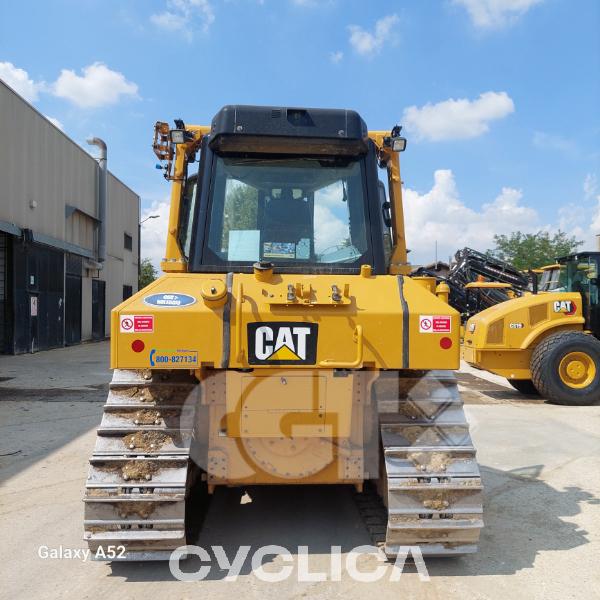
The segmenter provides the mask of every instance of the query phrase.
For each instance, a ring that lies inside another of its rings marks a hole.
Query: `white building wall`
[[[97,246],[98,184],[98,165],[94,159],[9,87],[0,80],[0,120],[1,128],[0,159],[0,230],[11,224],[22,230],[29,229],[48,238],[44,243],[72,244],[79,248],[82,255],[95,258]],[[110,310],[123,300],[123,285],[132,285],[133,293],[137,292],[139,196],[109,172],[108,181],[107,232],[107,260],[101,270],[84,269],[82,275],[82,340],[92,339],[92,277],[97,277],[106,282],[106,296],[105,333],[110,335]],[[124,232],[132,236],[132,251],[124,249]],[[108,155],[110,168],[110,142],[106,140],[109,146]]]

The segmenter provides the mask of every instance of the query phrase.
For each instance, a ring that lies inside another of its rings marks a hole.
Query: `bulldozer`
[[[544,286],[533,285],[535,293],[540,286],[540,293],[530,294],[504,302],[483,311],[469,319],[466,325],[462,353],[463,359],[472,366],[505,377],[514,388],[525,394],[540,394],[551,402],[567,405],[590,405],[600,400],[600,310],[598,273],[600,266],[600,252],[579,252],[558,259],[556,264],[547,266],[543,272]]]
[[[153,147],[172,192],[162,276],[111,310],[111,382],[85,485],[84,536],[94,557],[108,546],[121,548],[113,560],[167,560],[174,550],[194,541],[207,502],[217,503],[224,487],[249,488],[262,485],[353,485],[358,511],[372,536],[390,558],[398,555],[402,548],[419,546],[424,556],[453,556],[475,552],[482,525],[482,481],[453,370],[459,367],[459,314],[447,304],[447,290],[436,289],[434,278],[411,279],[404,230],[399,153],[407,147],[398,125],[390,131],[369,131],[359,114],[351,110],[225,105],[208,126],[156,123]],[[387,177],[387,188],[379,178],[380,168]]]

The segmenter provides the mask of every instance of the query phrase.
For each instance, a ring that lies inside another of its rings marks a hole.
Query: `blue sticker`
[[[160,307],[175,308],[183,307],[191,305],[196,302],[196,298],[190,295],[174,293],[163,293],[161,294],[154,294],[144,298],[144,303],[148,305]]]

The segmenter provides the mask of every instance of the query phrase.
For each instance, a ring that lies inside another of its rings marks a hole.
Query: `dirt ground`
[[[260,598],[362,598],[367,594],[381,598],[539,599],[600,598],[600,407],[558,407],[534,397],[523,397],[499,381],[466,370],[458,374],[485,485],[485,525],[478,555],[449,559],[427,559],[430,581],[422,581],[413,565],[396,581],[356,582],[345,572],[340,581],[298,582],[295,575],[278,583],[261,582],[246,559],[236,582],[224,580],[227,572],[213,563],[206,581],[178,582],[164,563],[104,563],[64,557],[65,550],[82,549],[83,489],[87,472],[87,459],[92,450],[109,379],[107,342],[17,357],[0,357],[0,486],[0,598],[118,599],[139,598],[211,598],[219,600],[241,595]],[[261,546],[274,543],[290,550],[297,569],[297,546],[308,546],[309,570],[330,572],[329,547],[339,545],[344,552],[371,541],[358,513],[351,490],[341,486],[318,487],[306,486],[251,489],[220,490],[212,501],[198,543],[204,548],[220,544],[231,559],[240,545],[250,545],[250,555]],[[63,547],[63,558],[45,558],[45,554]]]

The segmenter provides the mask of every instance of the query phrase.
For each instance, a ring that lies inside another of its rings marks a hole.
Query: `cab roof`
[[[356,111],[344,109],[334,109],[266,106],[226,105],[214,117],[211,124],[210,145],[213,150],[225,152],[244,152],[349,155],[365,154],[368,149],[368,132],[366,124]]]
[[[576,259],[576,260],[584,258],[600,258],[600,251],[585,251],[583,252],[579,252],[573,253],[562,257],[556,258],[557,262],[562,263],[572,259]]]

